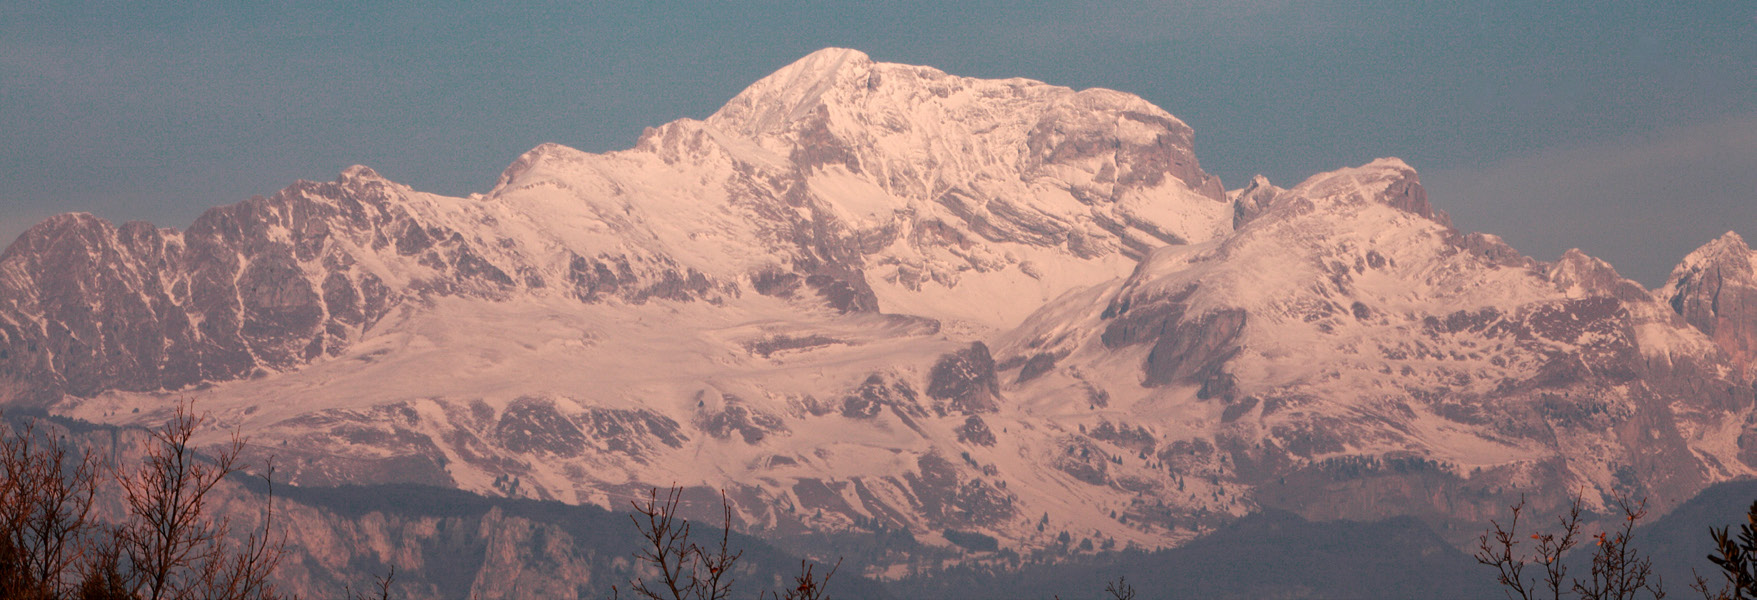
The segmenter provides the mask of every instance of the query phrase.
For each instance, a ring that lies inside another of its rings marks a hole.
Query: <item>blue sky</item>
[[[683,117],[704,117],[752,81],[819,47],[861,48],[877,60],[932,65],[964,76],[1033,78],[1073,87],[1106,87],[1140,94],[1194,126],[1202,165],[1235,188],[1257,172],[1288,186],[1311,174],[1386,156],[1401,156],[1419,169],[1434,201],[1463,228],[1500,234],[1522,251],[1547,261],[1572,246],[1613,262],[1626,275],[1656,286],[1682,254],[1729,229],[1757,237],[1757,2],[1620,2],[1366,3],[1221,0],[1217,2],[1033,2],[695,3],[347,4],[325,3],[0,3],[0,237],[8,241],[35,221],[60,211],[89,211],[116,222],[140,218],[181,229],[205,208],[271,193],[298,179],[331,179],[348,164],[365,164],[415,188],[451,194],[485,191],[514,156],[544,141],[600,152],[629,147],[642,128]]]

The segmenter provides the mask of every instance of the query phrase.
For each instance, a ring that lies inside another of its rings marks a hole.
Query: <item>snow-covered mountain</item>
[[[1665,285],[1655,293],[1686,319],[1690,324],[1709,336],[1731,355],[1734,364],[1746,381],[1757,379],[1757,256],[1735,232],[1728,233],[1689,254],[1674,270]]]
[[[1069,89],[1026,80],[977,80],[828,48],[756,82],[712,116],[648,129],[632,150],[594,155],[549,143],[518,157],[491,191],[461,199],[421,193],[354,166],[330,183],[300,182],[273,196],[209,210],[184,232],[63,214],[28,231],[0,256],[0,398],[99,423],[153,423],[184,396],[246,434],[294,483],[417,482],[489,493],[611,506],[655,484],[728,489],[744,529],[786,541],[907,529],[920,541],[989,557],[988,544],[1024,551],[1172,545],[1261,506],[1287,507],[1312,517],[1420,516],[1440,526],[1478,522],[1523,491],[1551,505],[1576,492],[1647,494],[1663,506],[1753,469],[1751,346],[1757,315],[1715,298],[1752,293],[1751,252],[1733,235],[1691,255],[1658,298],[1577,250],[1550,264],[1524,257],[1492,236],[1460,233],[1429,202],[1413,170],[1394,158],[1324,174],[1285,190],[1260,178],[1230,194],[1195,161],[1192,129],[1163,110],[1121,91]]]
[[[1393,158],[1321,175],[1285,191],[1260,180],[1236,194],[1242,217],[1235,233],[1210,242],[1155,250],[1129,277],[1053,303],[995,345],[1002,366],[1020,365],[1013,401],[1081,424],[1116,423],[1090,438],[1111,455],[1133,455],[1158,474],[1127,470],[1156,484],[1128,509],[1150,519],[1173,479],[1184,487],[1198,476],[1209,481],[1181,504],[1226,512],[1275,505],[1316,517],[1368,519],[1391,513],[1420,515],[1467,535],[1520,492],[1554,504],[1584,489],[1589,503],[1623,492],[1666,506],[1687,499],[1706,484],[1752,473],[1748,426],[1753,390],[1725,349],[1687,324],[1680,315],[1603,262],[1572,250],[1552,264],[1524,258],[1492,236],[1459,234],[1428,206],[1412,168]],[[1106,401],[1073,407],[1059,399],[1084,393]]]

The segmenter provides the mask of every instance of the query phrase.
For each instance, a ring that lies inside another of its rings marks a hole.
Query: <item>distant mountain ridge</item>
[[[151,423],[183,396],[242,430],[298,484],[419,483],[489,494],[611,506],[652,485],[728,490],[748,531],[806,553],[832,553],[833,538],[899,530],[980,564],[1094,548],[1174,546],[1259,508],[1286,508],[1308,519],[1418,517],[1457,543],[1521,492],[1552,509],[1577,492],[1645,494],[1662,508],[1757,469],[1752,348],[1757,348],[1757,256],[1733,233],[1689,255],[1664,288],[1652,293],[1578,250],[1549,263],[1523,256],[1492,235],[1461,233],[1429,200],[1414,169],[1396,158],[1317,175],[1288,189],[1259,178],[1232,192],[1199,167],[1188,125],[1134,95],[1016,80],[978,80],[826,48],[755,83],[706,120],[681,120],[645,131],[633,149],[597,155],[547,143],[516,158],[489,192],[458,198],[421,193],[362,168],[206,212],[184,231],[63,214],[30,229],[0,255],[0,400],[105,424]],[[891,577],[925,565],[899,554],[865,567]]]

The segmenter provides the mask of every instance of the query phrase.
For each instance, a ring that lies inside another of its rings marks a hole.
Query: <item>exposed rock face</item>
[[[63,215],[28,230],[0,258],[6,276],[0,286],[3,373],[12,379],[29,382],[42,400],[63,393],[88,395],[109,389],[141,390],[174,389],[196,383],[242,377],[260,368],[283,370],[340,350],[394,306],[407,291],[390,289],[376,272],[358,265],[360,251],[397,249],[411,262],[422,261],[432,277],[421,284],[488,296],[513,283],[459,239],[442,240],[389,198],[405,191],[361,167],[330,184],[300,184],[275,196],[208,211],[183,234],[133,222],[118,228],[88,215]]]
[[[282,459],[283,474],[298,484],[404,481],[516,497],[608,506],[648,487],[685,481],[728,490],[745,529],[827,552],[826,532],[862,541],[910,531],[941,560],[997,547],[1079,552],[1060,532],[1148,548],[1173,545],[1253,510],[1280,505],[1319,519],[1417,516],[1462,534],[1524,490],[1543,508],[1588,489],[1589,502],[1624,491],[1666,507],[1710,482],[1757,473],[1757,427],[1751,414],[1751,254],[1741,241],[1693,254],[1660,299],[1578,250],[1543,264],[1488,235],[1456,232],[1403,161],[1385,158],[1281,188],[1259,177],[1231,194],[1198,168],[1188,126],[1136,97],[1107,90],[1077,91],[1026,80],[974,80],[831,48],[760,80],[705,121],[681,120],[645,132],[633,150],[598,155],[545,144],[517,158],[490,192],[461,199],[418,193],[356,166],[331,183],[298,183],[276,195],[211,210],[184,233],[69,214],[40,224],[0,256],[0,399],[36,401],[63,415],[116,424],[152,424],[175,395],[192,397]],[[565,572],[571,559],[503,553],[505,570],[526,559]],[[876,572],[911,562],[888,554],[868,563]]]
[[[960,442],[992,447],[997,442],[994,433],[978,415],[969,415],[962,426],[955,430]]]
[[[1080,481],[1097,486],[1109,485],[1110,481],[1108,470],[1110,456],[1100,447],[1084,436],[1069,436],[1064,438],[1055,450],[1055,457],[1052,464],[1058,469]]]
[[[0,258],[0,307],[0,374],[21,382],[42,402],[64,393],[85,396],[112,389],[150,391],[239,378],[266,370],[283,372],[324,356],[338,356],[383,316],[408,299],[450,296],[495,300],[548,287],[550,281],[571,283],[579,300],[591,303],[612,296],[637,305],[650,299],[718,301],[739,290],[736,284],[716,281],[664,258],[616,257],[535,260],[521,242],[473,227],[496,221],[491,212],[458,200],[418,193],[380,178],[368,168],[354,167],[332,183],[301,182],[275,195],[207,211],[184,233],[132,222],[119,228],[85,214],[52,218],[26,232]]]
[[[1736,232],[1728,233],[1691,253],[1675,268],[1658,295],[1691,325],[1710,337],[1728,353],[1746,381],[1757,379],[1757,256]]]
[[[1238,229],[1264,212],[1270,207],[1278,203],[1277,197],[1287,191],[1270,183],[1267,178],[1259,175],[1254,178],[1234,196],[1233,228]]]
[[[804,192],[814,195],[833,189],[862,202],[836,211],[833,223],[820,219],[813,235],[841,230],[853,238],[881,307],[889,303],[909,313],[909,293],[1022,274],[1047,284],[1072,276],[1037,267],[1028,256],[1052,249],[1096,262],[1119,254],[1136,259],[1155,246],[1203,241],[1227,230],[1228,207],[1219,180],[1201,170],[1192,150],[1193,130],[1170,114],[1131,95],[1100,89],[1077,91],[1026,80],[986,81],[954,76],[930,68],[874,62],[855,50],[829,49],[815,53],[753,85],[701,124],[682,123],[669,126],[751,139],[756,147],[799,166]],[[971,296],[970,300],[1021,319],[1026,312]],[[687,135],[664,130],[645,137],[655,144]],[[980,310],[947,316],[993,322]]]
[[[998,378],[995,369],[995,364],[986,346],[980,342],[975,342],[965,349],[942,357],[933,366],[926,392],[929,397],[937,401],[934,407],[939,414],[971,414],[994,411],[998,408],[999,392]]]
[[[1054,368],[1058,357],[1052,354],[1044,353],[1037,353],[1024,361],[1017,378],[1017,383],[1022,383],[1050,371]]]
[[[1126,424],[1117,424],[1107,420],[1100,422],[1098,426],[1091,429],[1089,434],[1091,438],[1112,443],[1118,447],[1136,451],[1140,453],[1149,455],[1154,453],[1158,442],[1154,435],[1145,427]]]
[[[863,52],[826,48],[752,85],[707,120],[719,130],[753,139],[768,148],[787,151],[796,162],[816,166],[836,164],[853,172],[884,172],[893,185],[921,186],[921,175],[944,171],[948,156],[904,152],[906,148],[967,144],[968,150],[984,154],[1015,146],[1022,136],[1026,152],[1011,156],[1007,152],[978,158],[1011,162],[1015,173],[1043,172],[1077,174],[1080,194],[1097,193],[1113,201],[1126,189],[1154,187],[1173,177],[1184,187],[1219,202],[1223,195],[1219,180],[1202,172],[1191,149],[1194,131],[1170,114],[1131,95],[1102,89],[1075,91],[1020,79],[993,82],[953,76],[932,68],[872,62]],[[979,162],[950,166],[963,179],[983,168]],[[925,122],[918,115],[931,110],[944,116]],[[1086,170],[1089,162],[1101,163],[1098,173]],[[1026,226],[1026,222],[1010,218],[1011,226]]]
[[[595,156],[547,143],[516,159],[489,197],[448,198],[415,192],[356,166],[331,183],[301,182],[275,195],[208,211],[184,233],[134,222],[118,228],[88,215],[57,216],[21,236],[0,263],[0,373],[44,403],[64,393],[87,396],[107,390],[161,390],[286,370],[345,350],[379,319],[410,299],[564,294],[585,303],[726,302],[748,291],[856,313],[899,309],[1001,325],[1024,317],[1032,303],[974,310],[965,302],[941,303],[941,314],[909,297],[925,287],[963,298],[985,293],[958,283],[969,278],[1026,282],[1021,298],[1045,298],[1126,270],[1128,259],[1160,245],[1205,240],[1226,230],[1220,182],[1199,170],[1188,125],[1136,97],[1107,90],[1076,91],[1023,80],[989,81],[950,76],[924,67],[875,63],[856,51],[826,49],[753,85],[705,122],[681,121],[647,132],[633,152]]]
[[[1236,340],[1246,324],[1246,314],[1241,311],[1224,311],[1210,314],[1194,321],[1179,321],[1159,335],[1146,360],[1144,384],[1150,386],[1187,382],[1202,383],[1221,375],[1218,371],[1236,349]]]
[[[545,453],[566,457],[577,456],[584,450],[587,439],[581,429],[559,412],[554,401],[536,398],[520,398],[511,403],[502,413],[494,426],[492,437],[499,445],[514,453],[539,455]]]
[[[929,520],[944,527],[962,528],[989,527],[1017,516],[1011,497],[978,477],[974,477],[937,454],[925,454],[918,459],[917,471],[907,477],[911,491],[919,504],[915,507]]]
[[[735,433],[747,444],[756,444],[771,434],[785,432],[786,427],[780,418],[754,408],[735,396],[724,396],[719,404],[718,410],[705,410],[698,415],[697,426],[710,435],[722,439],[728,438]]]
[[[887,408],[908,416],[923,416],[925,413],[917,401],[917,392],[905,381],[898,380],[888,381],[883,375],[873,374],[866,379],[854,392],[844,397],[840,409],[842,415],[849,418],[868,419],[874,418]]]
[[[1128,485],[1181,491],[1182,505],[1222,512],[1277,505],[1316,518],[1363,518],[1390,513],[1416,515],[1442,526],[1471,524],[1492,513],[1510,488],[1526,491],[1547,510],[1583,487],[1591,495],[1636,494],[1668,507],[1715,481],[1752,472],[1750,435],[1735,440],[1726,431],[1747,430],[1753,392],[1748,379],[1728,379],[1724,353],[1672,314],[1673,306],[1713,327],[1738,322],[1736,299],[1718,314],[1691,298],[1706,286],[1728,297],[1730,270],[1696,254],[1670,308],[1605,263],[1573,249],[1552,264],[1524,258],[1492,236],[1459,234],[1426,201],[1412,172],[1398,160],[1379,160],[1359,168],[1318,175],[1289,190],[1259,180],[1234,195],[1237,231],[1208,248],[1164,248],[1149,255],[1128,279],[1050,306],[995,346],[1001,364],[1022,369],[1033,356],[1063,356],[1056,370],[1022,377],[1006,390],[1011,403],[1028,405],[1064,395],[1092,381],[1137,381],[1134,389],[1110,387],[1111,416],[1066,415],[1090,435],[1064,437],[1053,466],[1080,481],[1102,487],[1125,485],[1116,459],[1157,453],[1161,474],[1137,475]],[[1167,435],[1121,429],[1116,422],[1177,424],[1203,433]],[[1131,517],[1172,523],[1192,516],[1136,505]],[[1749,250],[1716,254],[1749,281]],[[1206,478],[1206,494],[1188,492],[1193,474]]]

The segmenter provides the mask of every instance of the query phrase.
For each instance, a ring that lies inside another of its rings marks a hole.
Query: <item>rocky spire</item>
[[[1692,252],[1675,268],[1658,295],[1693,326],[1709,336],[1731,355],[1746,382],[1757,378],[1757,255],[1736,232],[1730,231]]]

